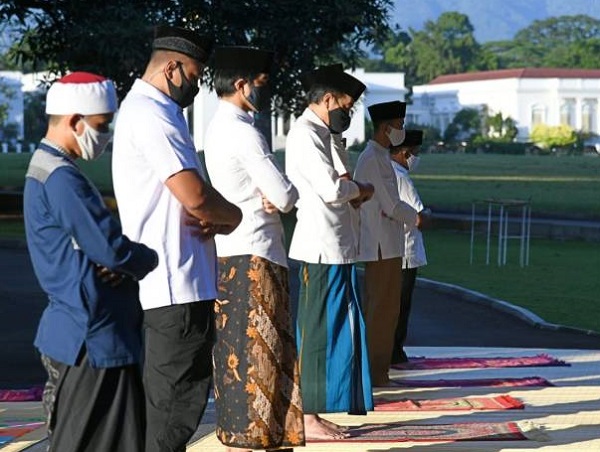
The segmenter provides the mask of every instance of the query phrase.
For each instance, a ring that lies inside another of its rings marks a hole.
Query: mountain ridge
[[[390,22],[392,26],[399,25],[403,32],[411,28],[422,31],[427,20],[436,21],[442,13],[453,11],[467,15],[474,28],[474,35],[479,43],[503,40],[512,40],[518,31],[529,26],[536,20],[543,20],[553,17],[584,14],[600,20],[600,0],[571,0],[567,2],[561,0],[413,0],[394,0],[394,7],[390,13]],[[410,14],[403,13],[410,10]]]

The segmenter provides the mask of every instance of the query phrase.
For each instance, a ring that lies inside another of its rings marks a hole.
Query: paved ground
[[[494,309],[494,304],[485,299],[483,303],[473,302],[477,297],[460,295],[460,291],[452,290],[423,281],[418,284],[414,298],[414,309],[411,317],[408,341],[409,351],[416,347],[443,347],[451,353],[457,353],[465,347],[505,347],[525,349],[559,349],[600,350],[600,335],[593,335],[567,329],[544,328],[534,322],[521,312],[516,315],[506,312],[506,307],[500,306],[502,310]],[[47,302],[36,281],[27,253],[24,247],[0,246],[0,349],[0,388],[17,388],[42,383],[46,378],[32,345],[39,317]],[[201,437],[213,430],[214,412],[209,410],[195,438]],[[296,271],[291,270],[292,294],[297,292]],[[44,450],[41,444],[26,450],[33,452]]]

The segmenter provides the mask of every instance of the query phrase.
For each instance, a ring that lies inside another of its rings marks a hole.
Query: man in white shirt
[[[157,27],[153,44],[153,52],[143,77],[136,81],[121,106],[116,123],[113,150],[113,183],[123,229],[132,239],[146,244],[158,251],[160,265],[140,283],[140,300],[144,309],[145,345],[144,376],[147,421],[146,438],[146,452],[183,452],[200,421],[207,402],[212,373],[211,354],[214,336],[213,302],[217,294],[217,265],[213,235],[217,233],[229,233],[237,227],[242,217],[240,209],[226,200],[206,182],[182,110],[191,104],[197,92],[202,71],[211,51],[211,41],[191,31],[173,27]]]
[[[222,47],[215,50],[215,88],[220,101],[207,131],[204,151],[208,173],[214,187],[243,211],[243,219],[239,227],[228,236],[215,238],[219,260],[219,290],[216,313],[216,341],[214,349],[214,385],[217,414],[216,435],[231,450],[271,449],[292,448],[304,445],[304,427],[297,355],[291,319],[287,263],[282,224],[279,212],[290,212],[298,198],[297,190],[278,167],[265,139],[253,124],[253,113],[270,109],[269,75],[274,53],[247,47]]]
[[[412,294],[414,289],[418,268],[427,264],[423,238],[420,228],[424,226],[429,218],[428,209],[425,209],[418,193],[408,173],[415,170],[419,162],[419,147],[422,143],[423,130],[406,130],[404,141],[399,146],[389,148],[392,161],[392,166],[396,175],[398,190],[401,200],[409,205],[419,214],[420,226],[405,226],[404,242],[405,250],[402,268],[402,284],[400,310],[391,359],[392,364],[407,362],[408,358],[403,348],[407,335],[408,324],[412,302]]]
[[[341,176],[340,171],[345,171],[333,135],[341,133],[349,127],[352,107],[366,87],[361,82],[343,71],[340,64],[317,69],[305,77],[305,85],[310,87],[307,94],[308,106],[289,131],[286,144],[286,172],[299,193],[297,220],[290,247],[290,257],[300,261],[300,289],[297,319],[297,339],[306,429],[314,437],[328,439],[344,437],[340,427],[319,417],[318,413],[347,411],[353,414],[362,414],[373,408],[365,335],[354,263],[357,256],[357,243],[352,227],[352,210],[372,196],[374,187]]]
[[[388,374],[395,330],[400,309],[402,258],[404,251],[404,223],[413,226],[417,219],[415,210],[400,200],[389,153],[389,146],[400,144],[404,137],[403,127],[406,104],[398,101],[377,104],[368,107],[374,126],[374,135],[358,158],[354,175],[356,179],[368,181],[376,188],[373,199],[363,205],[360,212],[359,260],[365,262],[365,273],[364,308],[372,381],[374,386],[386,386],[390,380]]]

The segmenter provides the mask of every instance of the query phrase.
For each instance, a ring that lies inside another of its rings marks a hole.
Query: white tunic
[[[405,226],[405,256],[403,262],[403,267],[408,269],[420,267],[427,264],[423,237],[421,231],[415,226]],[[419,195],[409,175],[408,170],[393,160],[392,165],[397,179],[398,189],[401,200],[413,207],[417,212],[421,212],[424,207]]]
[[[412,225],[416,223],[416,212],[412,207],[401,201],[398,192],[397,184],[388,149],[383,147],[371,139],[358,158],[353,179],[358,181],[371,183],[375,189],[373,198],[362,205],[360,211],[359,261],[379,261],[379,250],[383,259],[390,259],[404,256],[404,224]]]
[[[297,190],[278,167],[265,139],[253,125],[253,119],[249,114],[228,101],[221,100],[207,130],[205,145],[205,157],[208,173],[212,184],[226,199],[240,208],[243,214],[242,223],[228,236],[216,236],[217,254],[221,257],[247,255],[254,255],[262,257],[282,266],[287,266],[283,229],[279,214],[269,214],[263,209],[262,194],[281,211],[286,212],[291,210],[298,198]]]
[[[286,172],[299,193],[297,221],[290,247],[290,257],[308,263],[343,264],[355,262],[357,255],[357,245],[352,229],[352,208],[348,202],[359,195],[358,185],[351,181],[339,178],[339,171],[343,169],[338,160],[335,166],[332,151],[332,138],[329,129],[316,114],[307,108],[294,124],[288,134],[286,144]]]
[[[164,183],[169,177],[185,169],[191,169],[203,174],[182,110],[173,100],[151,85],[138,78],[122,103],[116,120],[112,159],[113,184],[123,231],[131,240],[143,243],[157,251],[159,256],[159,266],[140,282],[140,299],[144,309],[154,308],[216,298],[217,264],[214,240],[201,241],[191,234],[191,228],[183,223],[184,209]]]

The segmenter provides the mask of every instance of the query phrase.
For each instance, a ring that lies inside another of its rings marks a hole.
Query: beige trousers
[[[402,279],[402,257],[387,259],[383,259],[373,262],[366,262],[363,307],[365,320],[372,382],[373,386],[381,386],[387,384],[389,380],[388,372],[390,368],[393,345],[400,309]]]

